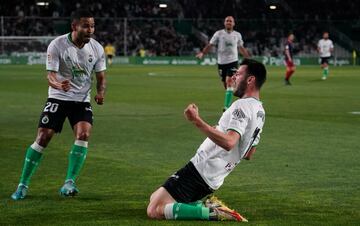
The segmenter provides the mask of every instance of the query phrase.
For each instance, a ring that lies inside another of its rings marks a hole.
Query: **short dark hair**
[[[247,72],[248,76],[255,76],[256,80],[255,81],[256,88],[260,89],[265,82],[266,80],[266,69],[264,65],[256,60],[250,59],[245,58],[240,64],[241,65],[246,65],[247,67]]]
[[[74,11],[71,16],[71,20],[72,22],[75,21],[79,21],[81,17],[82,18],[90,18],[94,17],[93,14],[89,11],[84,9],[81,9]]]

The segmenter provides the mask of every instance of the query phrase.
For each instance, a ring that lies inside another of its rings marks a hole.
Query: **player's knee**
[[[45,147],[47,146],[50,141],[52,137],[52,133],[45,132],[43,131],[39,131],[37,136],[36,139],[36,144],[37,142],[40,146]]]
[[[87,141],[88,140],[90,136],[90,132],[88,131],[80,131],[82,132],[78,132],[76,135],[76,139],[79,140]]]

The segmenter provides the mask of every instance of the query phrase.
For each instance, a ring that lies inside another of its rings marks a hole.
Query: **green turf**
[[[114,66],[108,70],[108,88],[105,106],[93,105],[95,118],[87,161],[78,182],[80,193],[78,197],[67,199],[59,197],[58,192],[66,173],[68,152],[73,142],[72,134],[67,122],[61,135],[55,137],[45,152],[45,158],[33,178],[27,199],[16,202],[9,199],[18,182],[26,147],[34,141],[38,119],[47,95],[47,84],[43,66],[0,66],[0,225],[11,225],[196,225],[218,225],[226,223],[209,222],[153,221],[146,218],[146,208],[150,194],[170,175],[190,160],[204,136],[183,118],[183,110],[188,103],[194,102],[199,106],[201,116],[211,124],[215,124],[221,114],[224,92],[217,76],[215,67],[185,66]],[[226,180],[223,186],[216,194],[230,206],[236,209],[250,220],[247,225],[360,225],[360,116],[348,112],[360,112],[360,67],[331,67],[329,80],[321,81],[322,70],[318,67],[299,67],[292,79],[293,86],[287,88],[283,84],[284,67],[269,67],[268,80],[263,89],[262,98],[267,114],[262,140],[252,161],[242,162]]]

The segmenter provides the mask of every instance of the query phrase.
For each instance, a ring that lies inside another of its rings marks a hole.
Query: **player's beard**
[[[84,43],[88,43],[90,41],[91,37],[91,35],[87,37],[85,36],[83,37],[83,41]]]
[[[235,91],[234,92],[234,96],[241,98],[245,95],[245,92],[248,86],[247,87],[247,83],[245,79],[239,83]]]

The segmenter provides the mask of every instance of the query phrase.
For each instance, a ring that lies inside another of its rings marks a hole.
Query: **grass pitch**
[[[186,66],[113,66],[108,71],[108,89],[104,107],[93,104],[95,120],[86,163],[78,182],[80,193],[78,197],[67,199],[59,197],[58,190],[62,185],[66,172],[68,153],[74,137],[66,121],[62,134],[55,136],[45,152],[44,158],[30,185],[28,197],[22,201],[14,202],[9,197],[16,187],[22,166],[25,150],[34,140],[39,116],[47,96],[47,85],[44,66],[0,66],[0,176],[0,225],[221,225],[225,223],[216,222],[158,221],[146,219],[146,208],[150,194],[174,172],[188,162],[205,136],[184,119],[183,110],[191,101],[198,105],[203,119],[215,125],[221,114],[224,92],[214,67]],[[263,89],[261,97],[266,111],[266,122],[259,147],[252,161],[243,161],[227,179],[216,195],[249,219],[248,225],[360,225],[360,125],[360,107],[360,67],[331,67],[329,80],[322,81],[320,67],[299,67],[292,79],[293,87],[283,86],[284,67],[268,67],[268,79]],[[238,224],[226,222],[226,226]]]

